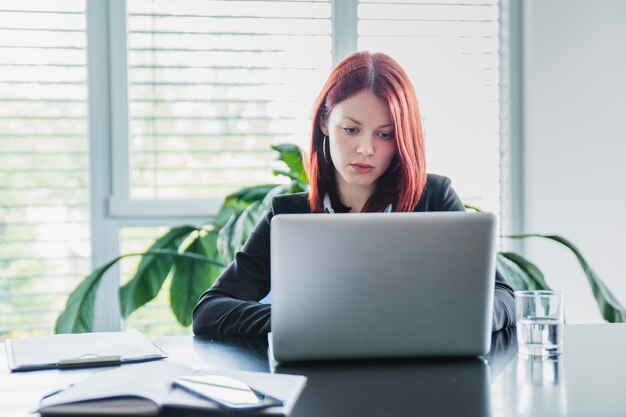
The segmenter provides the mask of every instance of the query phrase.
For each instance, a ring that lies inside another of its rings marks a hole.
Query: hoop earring
[[[329,157],[330,151],[329,149],[328,152],[327,151],[326,152],[328,135],[325,135],[323,139],[323,145],[322,143],[323,150],[322,148],[323,153],[323,157],[326,163],[329,164],[332,162],[331,158]]]

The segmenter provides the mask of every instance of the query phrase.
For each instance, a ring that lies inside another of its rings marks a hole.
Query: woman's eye
[[[345,127],[343,128],[345,132],[351,135],[356,134],[358,131],[358,129],[350,127]]]
[[[388,132],[380,132],[379,135],[381,138],[386,140],[388,139],[392,139],[394,137],[392,133]]]

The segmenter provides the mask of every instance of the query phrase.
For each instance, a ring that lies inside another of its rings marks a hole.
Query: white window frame
[[[523,39],[523,17],[524,9],[523,2],[519,0],[500,0],[500,155],[501,167],[500,171],[501,191],[501,230],[502,236],[525,233],[524,210],[524,188],[523,177],[524,155],[523,132]],[[523,253],[524,247],[522,240],[502,239],[502,249]]]
[[[358,22],[358,0],[332,0],[332,10],[331,14],[332,24],[332,47],[333,65],[335,65],[351,53],[357,51],[358,30],[357,26]]]

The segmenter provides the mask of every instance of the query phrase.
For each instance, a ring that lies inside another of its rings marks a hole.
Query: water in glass
[[[544,356],[552,356],[557,355],[561,352],[563,329],[563,324],[557,319],[542,317],[535,318],[530,317],[519,320],[517,330],[519,350],[520,354]]]

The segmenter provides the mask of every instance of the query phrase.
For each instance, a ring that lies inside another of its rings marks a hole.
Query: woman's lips
[[[350,165],[353,169],[359,173],[367,173],[371,172],[374,168],[373,166],[366,164],[352,163],[354,164],[350,164]]]

